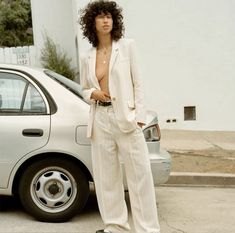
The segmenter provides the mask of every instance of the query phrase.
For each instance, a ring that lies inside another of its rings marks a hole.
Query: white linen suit
[[[128,214],[126,204],[124,198],[122,171],[120,165],[119,155],[121,155],[124,162],[130,198],[132,212],[136,233],[159,233],[160,231],[158,220],[154,189],[147,147],[141,128],[137,124],[137,122],[145,123],[145,116],[143,87],[140,75],[138,69],[136,49],[134,41],[130,39],[122,39],[112,43],[112,51],[109,66],[109,89],[112,105],[108,107],[98,106],[95,100],[91,99],[91,95],[93,91],[100,88],[95,72],[96,60],[96,48],[91,48],[82,59],[81,64],[81,80],[83,88],[83,96],[91,104],[89,118],[87,133],[87,137],[91,138],[92,146],[92,161],[95,185],[98,202],[101,215],[107,230],[114,232],[128,232],[130,229],[128,222]]]

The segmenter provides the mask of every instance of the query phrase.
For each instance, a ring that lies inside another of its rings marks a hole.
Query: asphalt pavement
[[[161,233],[231,233],[235,232],[235,207],[234,203],[235,189],[231,188],[197,187],[156,187],[156,191],[158,211]],[[97,205],[96,197],[93,193],[89,199],[84,211],[69,221],[64,223],[45,223],[37,221],[27,214],[24,211],[17,201],[11,198],[7,198],[4,202],[5,207],[0,212],[0,233],[94,233],[98,229],[103,229],[103,224],[100,217]],[[130,224],[133,229],[133,225],[130,210],[129,213]],[[129,210],[130,208],[128,194],[126,192],[126,198]],[[131,233],[136,233],[132,229]]]

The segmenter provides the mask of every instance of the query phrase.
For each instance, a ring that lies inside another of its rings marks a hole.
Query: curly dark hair
[[[110,13],[112,16],[113,23],[113,27],[111,32],[111,36],[113,40],[117,41],[123,36],[124,32],[124,26],[123,22],[122,9],[118,6],[116,2],[112,1],[104,0],[98,0],[96,1],[90,2],[85,8],[81,10],[80,24],[82,29],[84,38],[87,38],[89,42],[94,46],[92,47],[97,47],[98,43],[98,38],[96,34],[95,23],[95,17],[100,14],[102,13],[106,14]]]

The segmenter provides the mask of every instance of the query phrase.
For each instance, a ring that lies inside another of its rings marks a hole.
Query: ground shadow
[[[22,205],[18,196],[0,196],[0,214],[6,212],[8,213],[13,212],[19,211],[20,212],[24,212],[25,214],[25,211]],[[99,211],[98,206],[96,195],[94,190],[91,190],[89,197],[85,206],[82,212],[77,214],[81,216],[98,212]],[[129,198],[128,192],[125,192],[125,196],[128,208],[130,207]]]

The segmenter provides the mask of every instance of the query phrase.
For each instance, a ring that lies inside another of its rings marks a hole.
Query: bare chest
[[[103,79],[108,79],[109,67],[110,58],[111,54],[111,51],[101,51],[97,50],[96,57],[96,66],[95,71],[96,69],[96,76],[99,82]]]

